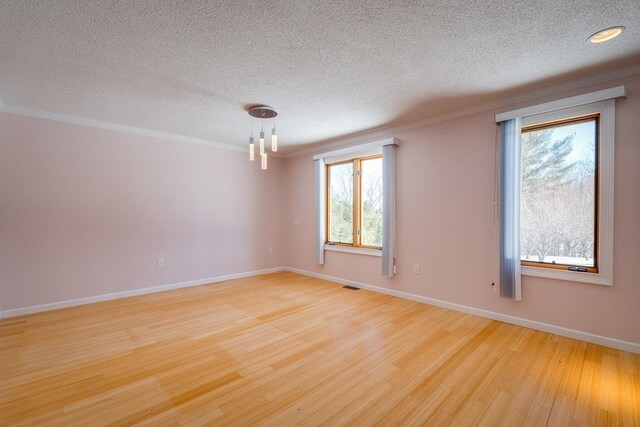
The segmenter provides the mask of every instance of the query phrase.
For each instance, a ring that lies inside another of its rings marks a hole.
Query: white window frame
[[[522,275],[540,277],[612,286],[613,282],[613,242],[614,200],[614,173],[615,99],[592,103],[529,116],[522,118],[522,127],[569,118],[599,113],[599,145],[598,159],[599,163],[598,202],[598,273],[580,272],[540,267],[522,266]]]

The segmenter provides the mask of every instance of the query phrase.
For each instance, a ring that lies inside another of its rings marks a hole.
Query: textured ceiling
[[[280,142],[287,148],[328,140],[383,126],[398,125],[486,102],[540,84],[640,61],[640,4],[639,0],[616,1],[560,0],[502,1],[451,0],[447,1],[323,1],[85,0],[0,0],[0,99],[8,104],[233,144],[246,144],[249,128],[246,105],[263,103],[273,106],[280,114],[277,124]],[[614,24],[628,27],[620,38],[597,46],[586,42],[588,35]]]

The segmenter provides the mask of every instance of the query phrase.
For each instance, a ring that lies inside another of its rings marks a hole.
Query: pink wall
[[[533,104],[624,83],[628,89],[628,99],[616,101],[614,283],[612,287],[531,277],[523,277],[523,301],[516,302],[499,298],[489,286],[495,276],[493,213],[496,129],[493,110],[397,133],[401,143],[397,153],[397,224],[398,239],[397,260],[398,275],[391,279],[381,277],[380,258],[346,253],[327,252],[324,267],[314,264],[313,234],[314,228],[313,161],[308,154],[287,159],[285,166],[286,222],[285,229],[286,265],[301,269],[473,307],[633,342],[640,343],[640,271],[638,264],[640,236],[640,75],[565,93],[528,103]],[[413,275],[413,263],[421,264],[421,275]],[[525,106],[521,104],[500,109],[504,111]]]
[[[9,114],[0,112],[0,301],[2,311],[115,292],[220,276],[284,265],[633,342],[640,343],[640,271],[637,267],[640,233],[640,75],[527,103],[535,103],[623,83],[627,84],[629,97],[616,103],[616,137],[614,275],[614,287],[524,277],[522,302],[500,299],[488,285],[494,280],[493,194],[495,166],[494,149],[496,133],[492,110],[399,133],[397,193],[398,237],[398,274],[392,280],[380,277],[380,258],[328,251],[324,267],[313,264],[313,163],[309,154],[286,159],[271,159],[267,173],[247,161],[245,153]],[[413,275],[412,264],[421,263],[422,274]],[[166,260],[165,268],[155,267],[160,256]]]
[[[243,153],[204,146],[9,114],[0,112],[0,278],[2,311],[84,297],[282,266],[281,221],[283,161],[271,158],[269,170],[264,172]],[[157,258],[165,258],[166,267],[157,269]],[[273,255],[268,255],[268,247],[273,247]]]

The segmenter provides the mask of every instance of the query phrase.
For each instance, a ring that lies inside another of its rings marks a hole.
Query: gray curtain
[[[395,160],[396,144],[391,144],[382,146],[382,152],[383,194],[383,208],[382,231],[382,276],[393,277],[394,273],[396,236],[395,197]]]
[[[325,223],[325,188],[326,184],[324,160],[319,159],[314,161],[315,167],[315,195],[316,205],[315,226],[316,234],[314,239],[315,251],[315,259],[317,264],[324,264]]]
[[[520,247],[520,193],[521,189],[520,142],[520,118],[500,122],[500,165],[499,192],[500,214],[500,297],[516,300],[521,300],[521,270]]]

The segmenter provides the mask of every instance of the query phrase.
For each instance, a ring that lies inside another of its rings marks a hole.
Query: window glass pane
[[[596,266],[595,256],[596,236],[595,219],[596,203],[597,119],[565,124],[547,128],[522,132],[522,189],[521,212],[521,260],[526,261],[592,267]]]
[[[382,247],[382,158],[375,158],[361,161],[362,213],[362,245]]]
[[[353,163],[350,162],[341,164],[329,166],[330,227],[329,234],[329,241],[340,243],[353,243],[353,189],[354,185],[353,168]]]

